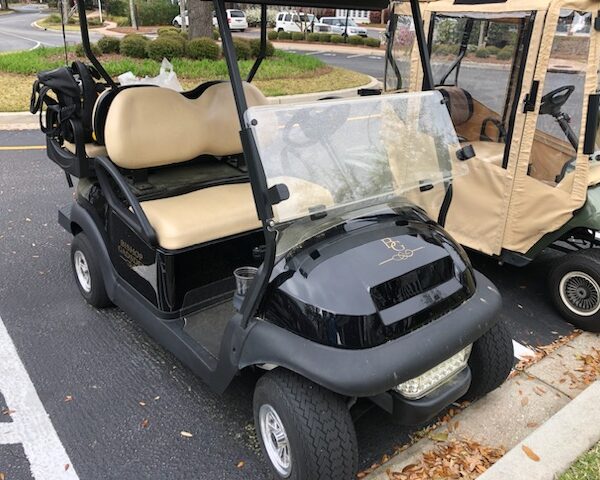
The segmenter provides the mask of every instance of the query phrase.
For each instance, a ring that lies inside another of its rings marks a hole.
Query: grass
[[[275,96],[326,91],[356,87],[368,83],[368,76],[359,73],[327,66],[317,58],[277,50],[275,56],[268,59],[263,62],[255,78],[255,84],[268,96]],[[37,72],[59,67],[64,65],[64,52],[62,48],[41,48],[30,51],[0,54],[0,89],[3,93],[0,97],[0,111],[27,111],[31,86]],[[227,68],[224,60],[217,61],[181,59],[173,59],[174,68],[184,88],[190,88],[204,81],[228,78]],[[100,59],[109,74],[114,77],[131,70],[136,76],[154,76],[159,73],[160,64],[152,60],[127,58],[116,55],[104,55]],[[244,78],[253,64],[253,60],[239,61],[241,73]],[[69,63],[77,58],[72,47],[69,50]]]
[[[600,443],[597,443],[590,451],[583,455],[571,466],[567,472],[560,476],[559,480],[596,480],[600,479]]]
[[[36,22],[38,26],[49,30],[53,30],[62,31],[62,25],[58,14],[52,14]],[[80,29],[77,16],[75,16],[70,19],[73,23],[69,23],[65,25],[65,30],[68,31],[78,31],[79,33]],[[99,28],[103,25],[95,25],[92,24],[88,25],[90,29]]]

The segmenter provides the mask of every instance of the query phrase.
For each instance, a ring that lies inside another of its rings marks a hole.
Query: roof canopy
[[[285,7],[325,8],[342,9],[380,10],[387,8],[389,5],[389,0],[318,0],[314,1],[304,0],[245,0],[239,3],[257,4],[262,4]]]

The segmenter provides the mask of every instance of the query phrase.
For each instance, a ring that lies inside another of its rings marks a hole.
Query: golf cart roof
[[[246,0],[242,3],[286,7],[322,8],[330,8],[372,10],[381,10],[386,8],[390,5],[388,0],[318,0],[314,1],[304,0],[268,0],[264,1],[258,0]]]
[[[433,11],[450,12],[467,12],[494,13],[522,11],[547,11],[552,5],[556,5],[562,8],[581,9],[587,9],[591,7],[598,7],[600,3],[598,0],[508,0],[501,2],[494,0],[463,0],[459,2],[452,0],[439,0],[428,2],[427,10]]]

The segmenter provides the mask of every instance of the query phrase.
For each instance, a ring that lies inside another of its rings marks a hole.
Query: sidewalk
[[[501,387],[484,398],[453,416],[448,416],[445,422],[428,432],[418,441],[363,478],[370,480],[387,480],[399,478],[403,470],[408,471],[423,460],[423,454],[460,441],[476,442],[484,448],[514,450],[510,452],[484,475],[479,478],[483,480],[554,479],[547,473],[551,467],[554,473],[561,473],[582,453],[586,451],[600,436],[600,421],[592,421],[592,416],[600,415],[598,411],[578,406],[568,407],[569,403],[587,388],[590,378],[580,372],[583,364],[580,357],[596,350],[600,355],[600,335],[583,333],[523,371],[517,372]],[[526,455],[520,444],[535,431],[535,438],[528,447],[541,459],[539,465]],[[565,450],[566,455],[560,455],[555,451],[549,454],[544,445],[552,446],[558,444],[570,444],[570,448]],[[596,385],[578,403],[593,395],[598,406],[600,386]],[[523,468],[535,464],[537,469],[544,469],[544,476],[530,476],[530,471]],[[579,425],[577,429],[558,427],[566,421]],[[518,468],[507,468],[515,456],[519,458]],[[554,415],[566,406],[570,410],[554,419]],[[549,426],[540,427],[540,434],[535,430],[547,421]],[[547,462],[552,454],[556,458],[551,462]],[[496,468],[502,473],[496,474]],[[581,438],[575,438],[581,433]]]

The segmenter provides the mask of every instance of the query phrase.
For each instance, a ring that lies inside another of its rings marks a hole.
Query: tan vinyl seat
[[[164,249],[175,250],[198,244],[207,242],[258,229],[261,225],[258,218],[250,184],[240,183],[207,188],[179,196],[142,202],[141,206],[157,234],[159,243]],[[307,214],[310,207],[333,204],[333,199],[329,191],[318,185],[296,178],[283,177],[274,179],[275,183],[285,183],[290,191],[290,199],[273,208],[277,219],[287,220],[304,210]]]
[[[104,132],[104,138],[110,159],[121,168],[138,169],[174,164],[187,161],[203,155],[223,156],[239,154],[243,151],[239,134],[239,123],[231,86],[227,81],[210,86],[196,99],[190,99],[172,90],[154,87],[125,89],[117,94],[109,107]],[[159,246],[169,250],[177,250],[251,231],[260,228],[250,183],[238,183],[208,187],[182,195],[140,202],[141,207],[157,234]],[[328,189],[298,178],[282,177],[272,180],[276,183],[284,183],[290,191],[290,198],[273,208],[276,219],[286,220],[307,214],[311,207],[332,205],[334,201]],[[248,106],[266,105],[268,101],[255,86],[244,83]]]
[[[493,164],[499,167],[502,167],[505,149],[506,145],[503,143],[480,141],[476,141],[472,142],[466,142],[465,145],[470,144],[474,150],[477,158],[482,161]]]
[[[108,154],[106,148],[103,146],[92,143],[86,143],[85,148],[86,156],[89,158],[93,158],[101,156],[107,156]],[[75,144],[65,141],[63,143],[63,147],[73,154],[76,154],[76,148]]]

